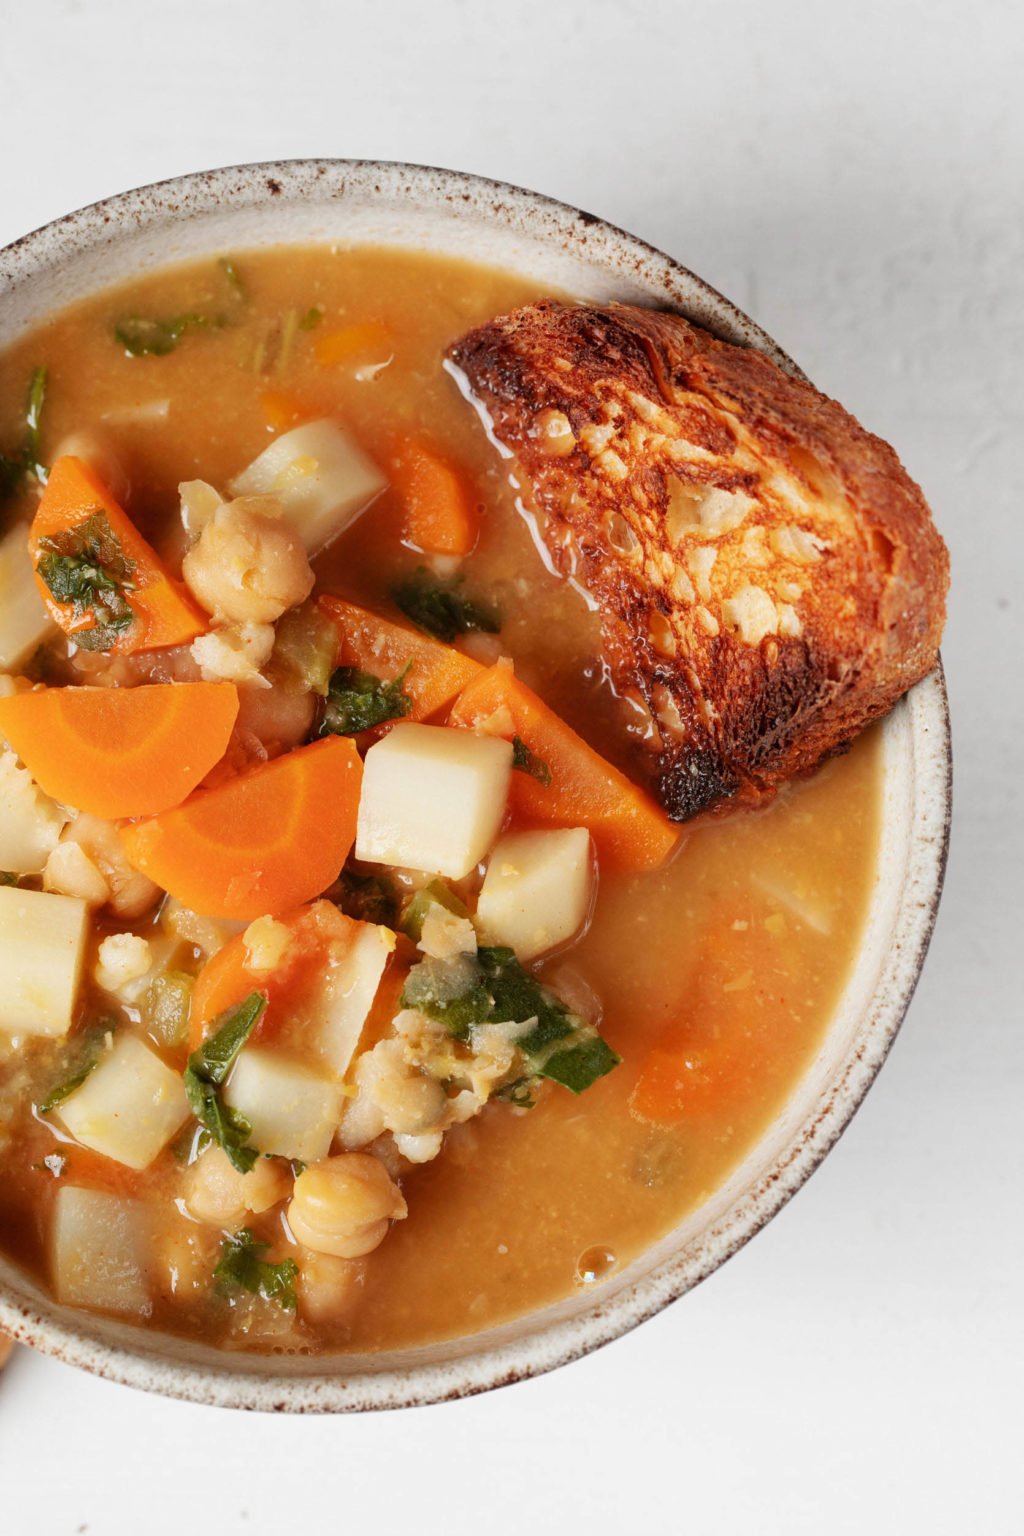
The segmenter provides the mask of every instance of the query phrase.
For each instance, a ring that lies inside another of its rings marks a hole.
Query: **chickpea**
[[[381,1163],[369,1153],[347,1153],[327,1159],[305,1170],[295,1181],[294,1194],[288,1209],[288,1222],[297,1241],[313,1251],[345,1259],[359,1258],[375,1249],[386,1235],[390,1221],[403,1219],[407,1214],[406,1202]]]
[[[300,1310],[303,1317],[314,1322],[339,1321],[354,1310],[360,1299],[365,1277],[366,1266],[359,1260],[345,1259],[303,1248],[299,1261],[299,1279],[298,1283]]]
[[[433,1079],[416,1073],[402,1076],[395,1074],[382,1077],[375,1086],[374,1097],[383,1117],[386,1128],[396,1134],[418,1136],[434,1130],[445,1115],[447,1101],[443,1086]]]
[[[197,1220],[224,1228],[233,1226],[248,1213],[259,1214],[279,1202],[288,1193],[289,1175],[283,1165],[274,1159],[260,1158],[249,1172],[244,1174],[235,1169],[223,1149],[212,1145],[188,1171],[185,1204],[190,1214]]]
[[[240,498],[219,508],[204,528],[196,545],[185,555],[182,576],[199,602],[218,619],[230,623],[272,624],[286,610],[305,600],[314,585],[314,577],[300,537],[284,519],[265,509],[274,505],[257,498]]]
[[[79,844],[105,880],[110,891],[109,907],[117,916],[130,920],[140,917],[152,908],[162,894],[158,885],[131,867],[124,853],[117,826],[113,823],[86,813],[81,813],[62,832],[62,842],[71,842]]]

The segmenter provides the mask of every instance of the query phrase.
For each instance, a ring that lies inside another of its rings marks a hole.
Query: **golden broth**
[[[440,1157],[402,1177],[410,1214],[362,1264],[357,1283],[332,1316],[295,1319],[266,1302],[232,1308],[210,1285],[221,1234],[186,1221],[174,1207],[183,1171],[170,1149],[139,1175],[96,1155],[72,1151],[61,1178],[149,1197],[159,1215],[154,1247],[155,1324],[238,1347],[377,1350],[472,1331],[551,1301],[634,1257],[700,1203],[728,1174],[786,1100],[817,1048],[856,951],[874,871],[881,771],[877,733],[869,732],[844,756],[762,808],[709,817],[684,829],[681,850],[667,868],[645,875],[602,874],[593,920],[585,936],[541,968],[556,989],[590,988],[600,1001],[605,1034],[624,1064],[578,1098],[551,1086],[531,1111],[497,1105],[449,1133]],[[463,466],[485,511],[481,544],[466,563],[467,590],[496,604],[503,617],[500,651],[515,658],[518,673],[603,753],[638,778],[645,772],[637,719],[606,684],[596,619],[579,596],[545,570],[496,455],[441,362],[446,345],[472,325],[538,296],[534,284],[468,264],[397,251],[281,248],[235,258],[243,295],[214,262],[154,274],[56,315],[5,354],[0,371],[0,446],[17,441],[26,380],[39,363],[49,368],[43,458],[70,432],[97,427],[110,434],[131,481],[130,514],[170,559],[177,549],[177,485],[195,477],[223,486],[267,444],[284,395],[344,421],[371,455],[385,463],[395,438],[413,430],[432,439]],[[48,1214],[60,1180],[43,1160],[59,1150],[55,1128],[31,1116],[32,1087],[46,1076],[47,1048],[7,1053],[0,1044],[0,1241],[24,1264],[46,1276]],[[318,585],[376,607],[421,557],[401,545],[397,504],[388,492],[318,561]],[[674,1124],[652,1125],[629,1107],[642,1065],[658,1047],[690,1057],[685,1115]],[[114,324],[133,313],[169,318],[187,311],[223,319],[224,324],[190,330],[167,357],[129,357],[114,339]],[[289,1251],[279,1209],[252,1222],[281,1258]],[[351,351],[326,363],[327,339],[349,325],[362,328]],[[316,306],[323,316],[306,330],[296,322]]]

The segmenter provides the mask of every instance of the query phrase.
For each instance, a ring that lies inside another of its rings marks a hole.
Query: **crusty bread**
[[[502,317],[466,335],[449,350],[497,440],[514,455],[553,559],[594,597],[602,613],[610,662],[620,690],[642,698],[653,717],[657,786],[669,815],[682,820],[732,795],[762,795],[843,748],[868,722],[882,715],[935,664],[944,618],[949,558],[922,495],[889,446],[863,429],[843,408],[754,351],[721,342],[677,315],[625,306],[597,308],[543,301]]]

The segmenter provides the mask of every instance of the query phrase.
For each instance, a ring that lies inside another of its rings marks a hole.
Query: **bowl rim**
[[[522,1337],[472,1351],[472,1336],[449,1342],[470,1347],[452,1361],[435,1360],[377,1372],[302,1377],[231,1368],[241,1357],[225,1353],[217,1364],[174,1361],[141,1345],[142,1331],[123,1344],[89,1335],[89,1316],[51,1302],[37,1307],[0,1289],[0,1325],[15,1339],[118,1383],[204,1404],[268,1411],[335,1412],[414,1406],[468,1396],[548,1372],[624,1335],[699,1284],[759,1232],[811,1176],[850,1123],[889,1053],[912,999],[933,932],[946,868],[951,817],[952,763],[948,700],[941,661],[896,707],[910,714],[925,745],[911,810],[907,857],[913,899],[902,899],[889,948],[901,952],[900,976],[880,980],[873,991],[856,1052],[843,1059],[823,1107],[802,1119],[755,1189],[746,1190],[698,1246],[694,1257],[677,1254],[569,1319],[555,1320]],[[63,266],[130,220],[138,230],[159,220],[199,214],[234,204],[274,207],[282,191],[308,195],[326,180],[340,196],[347,180],[360,181],[360,191],[392,196],[413,190],[460,203],[540,239],[597,239],[643,268],[644,280],[662,286],[668,304],[702,298],[701,323],[768,354],[789,372],[802,372],[767,333],[710,284],[652,244],[609,222],[551,197],[484,176],[398,161],[304,158],[225,166],[153,182],[85,205],[23,235],[0,251],[0,288],[19,285],[41,270]],[[345,1356],[324,1357],[344,1372]]]

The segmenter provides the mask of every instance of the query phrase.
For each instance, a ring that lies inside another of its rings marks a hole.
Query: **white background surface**
[[[0,244],[94,197],[211,164],[308,154],[406,159],[473,170],[531,186],[611,218],[678,256],[749,310],[821,385],[894,443],[928,495],[952,552],[954,586],[945,653],[956,733],[956,809],[948,885],[931,957],[896,1052],[844,1140],[798,1199],[744,1252],[686,1300],[606,1351],[546,1378],[461,1404],[360,1419],[279,1421],[145,1398],[20,1351],[0,1380],[0,1529],[8,1536],[290,1533],[309,1527],[396,1532],[738,1533],[1018,1533],[1022,1527],[1022,1096],[1024,1065],[1021,796],[1024,531],[1024,206],[1024,19],[1015,3],[685,3],[582,0],[345,4],[299,0],[169,4],[0,1]]]

